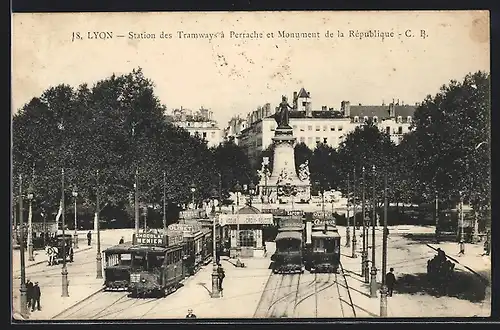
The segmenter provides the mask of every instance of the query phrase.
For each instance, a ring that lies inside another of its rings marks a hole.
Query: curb
[[[43,263],[47,263],[47,260],[43,260],[36,262],[29,265],[26,265],[25,268],[28,268],[39,265]],[[92,247],[89,247],[85,248],[79,249],[75,251],[74,250],[74,254],[78,254],[76,253],[87,251],[92,249]],[[20,272],[20,270],[16,270],[16,272]]]
[[[88,296],[79,301],[78,301],[74,304],[66,308],[65,309],[49,319],[53,320],[70,310],[76,306],[88,300],[101,292],[105,291],[104,290],[104,287],[103,287],[98,290],[94,292]]]

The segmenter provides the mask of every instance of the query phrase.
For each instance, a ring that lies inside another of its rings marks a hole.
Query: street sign
[[[136,234],[136,240],[137,244],[145,245],[160,246],[166,246],[167,244],[166,240],[166,236],[161,233],[148,232],[146,233],[140,233]]]

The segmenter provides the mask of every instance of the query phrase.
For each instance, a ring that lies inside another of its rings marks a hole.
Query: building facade
[[[191,136],[197,136],[206,141],[208,147],[216,147],[223,141],[224,133],[220,128],[217,122],[213,118],[213,112],[202,107],[198,111],[194,112],[189,109],[181,108],[179,109],[174,109],[169,117],[173,124],[184,129],[189,132]]]
[[[289,123],[293,130],[293,134],[296,138],[296,143],[305,143],[311,150],[321,143],[337,149],[345,139],[347,135],[358,127],[371,120],[380,130],[389,134],[393,142],[397,144],[401,142],[403,135],[410,132],[413,114],[418,104],[412,105],[399,104],[399,100],[386,105],[351,105],[349,101],[342,101],[340,109],[329,108],[322,105],[321,110],[313,110],[310,93],[303,88],[298,92],[294,92],[292,102],[292,109],[289,115]],[[261,112],[262,116],[255,115],[255,111],[248,116],[246,128],[242,129],[238,137],[239,144],[246,150],[247,154],[253,162],[259,162],[260,153],[272,144],[272,138],[277,125],[274,117],[279,108],[274,113],[267,116],[268,112]]]

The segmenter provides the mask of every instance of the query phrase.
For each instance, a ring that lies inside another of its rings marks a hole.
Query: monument
[[[293,135],[293,130],[289,123],[289,110],[291,108],[287,101],[286,96],[282,96],[282,100],[279,106],[279,112],[276,113],[276,121],[278,125],[273,138],[274,152],[273,169],[271,174],[267,169],[268,159],[264,159],[260,173],[261,177],[259,185],[259,189],[261,196],[263,202],[283,203],[308,202],[311,195],[310,191],[311,183],[310,185],[308,162],[300,165],[298,174],[295,166],[294,147],[296,139]]]

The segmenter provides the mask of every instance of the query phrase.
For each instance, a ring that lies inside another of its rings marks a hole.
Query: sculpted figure
[[[309,179],[310,174],[308,166],[308,160],[306,160],[305,163],[301,164],[299,167],[299,179],[303,181]]]
[[[278,125],[278,129],[280,127],[288,127],[289,125],[289,109],[293,108],[288,104],[286,96],[282,96],[282,101],[279,106],[280,110],[277,117],[276,121]]]

